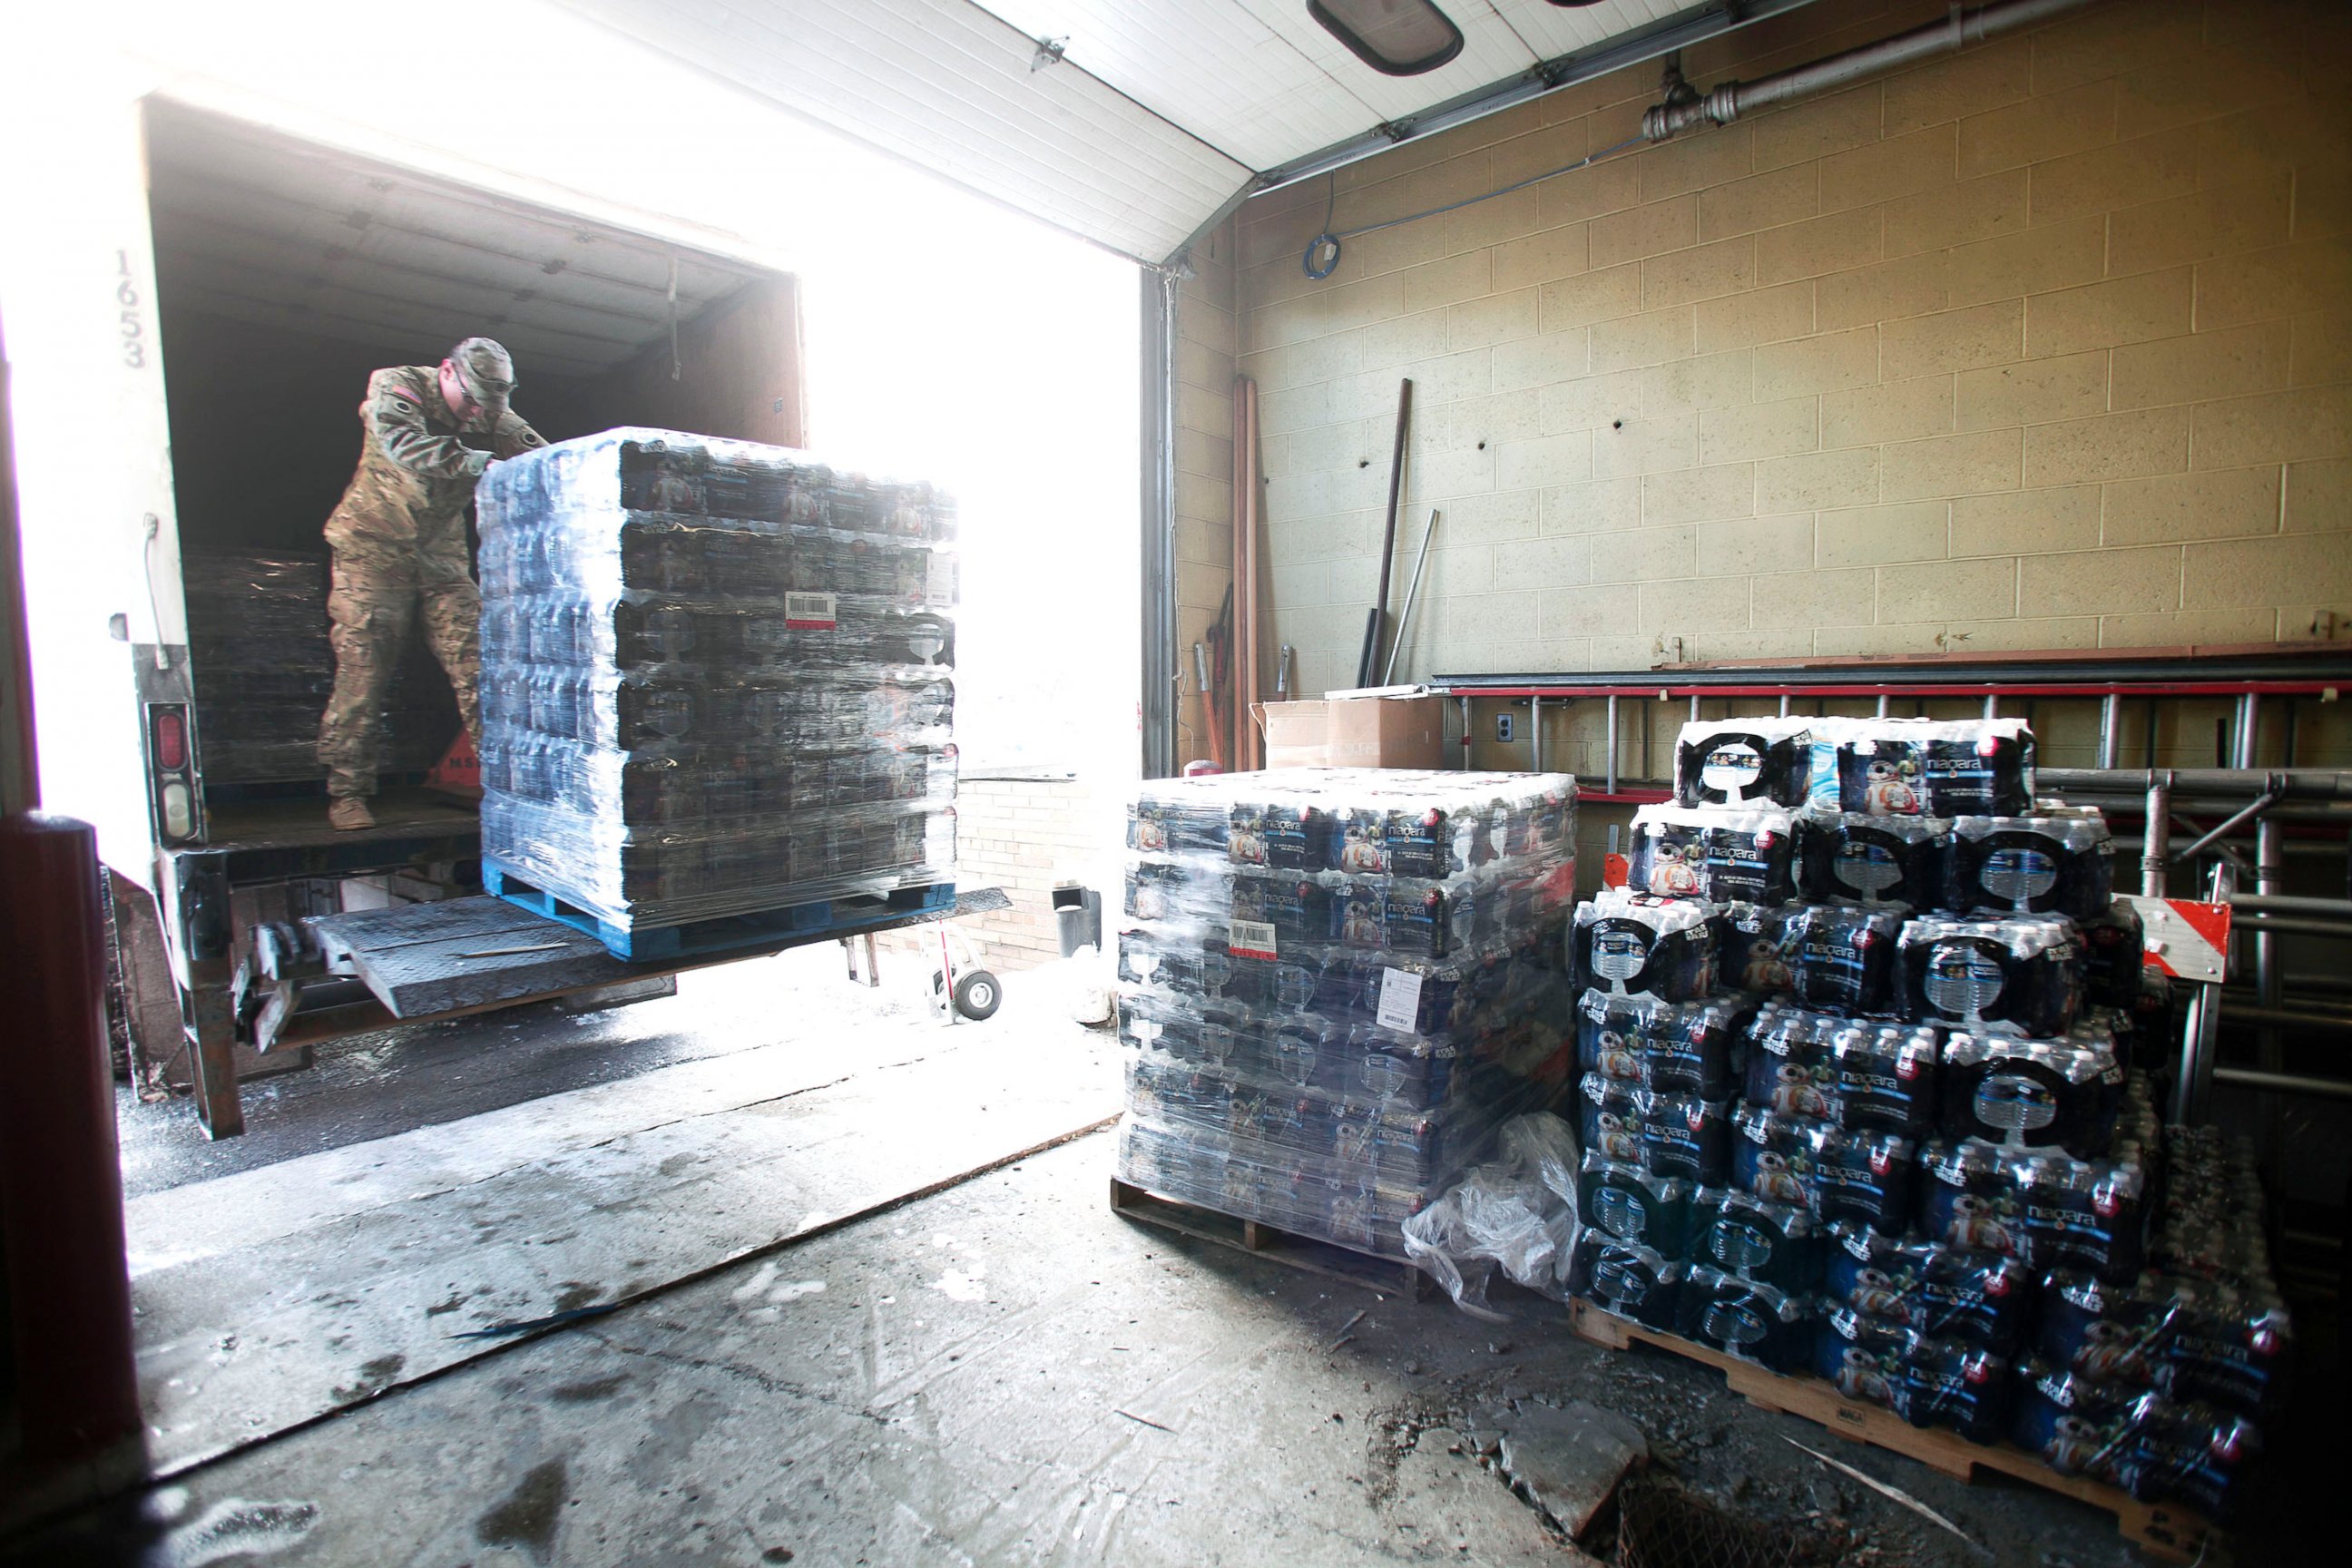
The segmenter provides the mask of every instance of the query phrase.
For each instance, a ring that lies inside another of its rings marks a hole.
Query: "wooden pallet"
[[[956,909],[956,889],[951,882],[900,888],[883,894],[817,900],[733,916],[658,926],[643,926],[614,921],[572,900],[486,856],[481,864],[487,891],[520,908],[572,927],[599,941],[613,956],[627,963],[664,962],[743,948],[791,945],[853,935],[875,927],[947,916]]]
[[[1387,1294],[1416,1299],[1428,1288],[1428,1278],[1406,1258],[1361,1251],[1154,1194],[1113,1176],[1110,1182],[1110,1207],[1120,1216]]]
[[[1820,1379],[1785,1376],[1701,1345],[1619,1318],[1579,1299],[1570,1302],[1571,1329],[1581,1338],[1616,1351],[1644,1343],[1721,1371],[1731,1391],[1761,1408],[1802,1417],[1844,1437],[1916,1460],[1948,1476],[1973,1482],[1979,1470],[1993,1471],[2091,1505],[2112,1514],[2126,1539],[2167,1561],[2193,1562],[2221,1545],[2221,1532],[2200,1514],[2175,1505],[2142,1502],[2116,1488],[2053,1471],[2039,1457],[2010,1444],[1979,1445],[1944,1429],[1916,1427],[1888,1410],[1847,1399]]]

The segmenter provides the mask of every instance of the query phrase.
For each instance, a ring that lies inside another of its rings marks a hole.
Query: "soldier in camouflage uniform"
[[[491,339],[464,340],[439,366],[391,367],[373,373],[361,411],[364,444],[357,469],[323,532],[334,551],[329,611],[337,679],[320,729],[319,757],[328,773],[331,822],[341,830],[370,827],[384,703],[414,618],[421,612],[429,645],[451,680],[466,728],[478,747],[478,591],[471,570],[465,512],[487,465],[547,443],[508,406],[515,374],[509,352]]]

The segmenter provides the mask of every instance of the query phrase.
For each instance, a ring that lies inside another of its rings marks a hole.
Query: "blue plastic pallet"
[[[883,895],[816,900],[739,915],[660,926],[637,926],[611,921],[551,891],[488,857],[481,862],[486,890],[512,904],[597,938],[614,957],[631,963],[664,962],[745,948],[793,946],[853,934],[879,926],[951,915],[956,906],[955,886],[951,881],[898,889]]]

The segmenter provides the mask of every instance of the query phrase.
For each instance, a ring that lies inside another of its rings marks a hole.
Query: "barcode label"
[[[1270,922],[1234,921],[1229,926],[1229,952],[1233,956],[1271,959],[1277,957],[1276,927]]]
[[[926,599],[930,605],[951,605],[955,601],[955,557],[945,552],[931,552],[929,559]]]
[[[1382,973],[1375,1020],[1381,1027],[1411,1034],[1416,1028],[1418,1009],[1423,977],[1420,973],[1385,966]]]
[[[799,630],[831,630],[836,628],[836,595],[829,593],[788,592],[785,596],[785,622],[788,628]]]

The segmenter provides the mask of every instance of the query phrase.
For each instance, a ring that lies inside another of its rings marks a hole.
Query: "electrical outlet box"
[[[1501,742],[1512,742],[1516,738],[1516,716],[1510,713],[1497,714],[1496,722],[1497,740]]]

